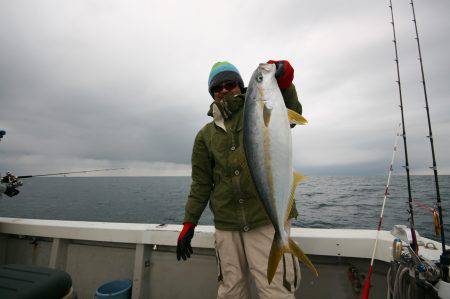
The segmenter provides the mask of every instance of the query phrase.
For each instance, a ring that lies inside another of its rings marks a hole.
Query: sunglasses
[[[218,85],[213,86],[211,89],[212,92],[215,93],[221,92],[224,88],[228,91],[229,91],[237,87],[238,85],[239,84],[235,81],[229,81]]]

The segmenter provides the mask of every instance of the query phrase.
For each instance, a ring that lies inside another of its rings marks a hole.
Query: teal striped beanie
[[[241,76],[237,68],[232,64],[226,61],[218,62],[214,64],[210,72],[208,80],[208,87],[209,93],[213,96],[211,89],[212,87],[225,81],[236,80],[241,90],[244,90],[244,84]]]

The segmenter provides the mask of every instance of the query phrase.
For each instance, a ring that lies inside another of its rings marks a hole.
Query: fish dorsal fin
[[[288,117],[289,120],[291,124],[306,125],[308,122],[303,116],[294,111],[290,109],[287,109]]]
[[[293,182],[291,190],[290,199],[288,206],[288,209],[286,215],[288,218],[294,203],[295,191],[298,185],[302,180],[306,178],[306,177],[297,172],[294,171],[293,176]]]
[[[270,121],[271,113],[273,108],[271,104],[272,103],[266,102],[264,103],[263,112],[263,117],[265,126],[268,127]]]
[[[299,173],[294,171],[293,173],[294,179],[293,185],[294,191],[295,189],[298,185],[300,182],[301,181],[305,179],[306,177]]]

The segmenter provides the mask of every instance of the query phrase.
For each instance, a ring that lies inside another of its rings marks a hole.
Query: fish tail
[[[312,263],[306,255],[295,242],[292,238],[289,237],[287,245],[280,248],[279,243],[280,238],[279,234],[275,233],[272,244],[269,256],[267,271],[267,275],[268,283],[270,284],[274,277],[279,263],[284,253],[291,253],[297,257],[318,277],[318,272]]]
[[[299,258],[299,260],[303,262],[316,276],[317,277],[318,277],[318,273],[315,267],[306,255],[295,242],[292,238],[289,237],[289,251],[297,257]]]
[[[278,233],[275,233],[272,244],[269,256],[267,271],[267,277],[269,285],[272,281],[277,269],[279,263],[283,254],[283,253],[287,250],[282,248],[280,249],[278,244],[279,244],[280,237]]]

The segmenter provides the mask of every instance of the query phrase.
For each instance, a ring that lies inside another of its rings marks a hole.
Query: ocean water
[[[184,209],[191,181],[190,177],[46,177],[25,179],[19,195],[13,198],[3,197],[0,201],[0,216],[6,217],[117,222],[182,224]],[[296,201],[300,216],[292,226],[315,228],[355,228],[376,229],[381,208],[387,176],[311,176],[301,183],[296,192]],[[406,176],[393,176],[391,180],[390,193],[385,209],[383,229],[390,230],[394,224],[408,224],[408,197]],[[434,181],[432,176],[412,176],[412,189],[413,198],[433,208],[435,198]],[[414,205],[414,218],[416,228],[421,235],[438,240],[434,235],[433,216],[427,209]],[[450,176],[440,176],[441,197],[443,204],[444,212],[449,211]],[[199,224],[213,224],[212,215],[207,206]],[[450,237],[450,217],[445,214],[446,236]]]

